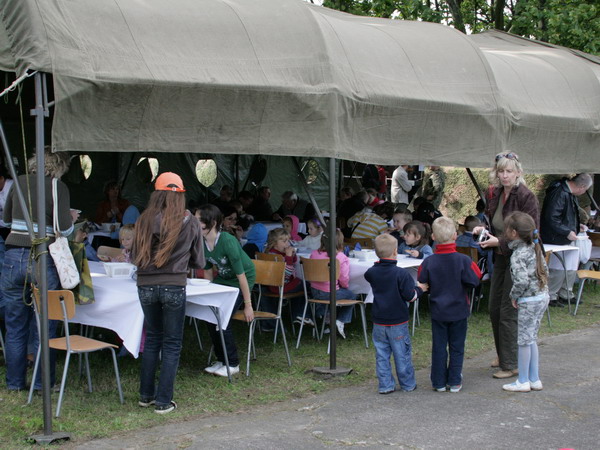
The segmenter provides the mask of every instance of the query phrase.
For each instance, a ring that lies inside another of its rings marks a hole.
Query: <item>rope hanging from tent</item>
[[[37,73],[37,71],[32,71],[34,72],[28,73],[26,70],[26,73],[15,80],[11,85],[6,88],[0,93],[0,97],[2,97],[12,91],[16,89],[21,83],[21,82]]]

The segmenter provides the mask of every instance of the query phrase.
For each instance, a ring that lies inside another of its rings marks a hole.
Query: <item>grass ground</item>
[[[292,336],[288,338],[293,363],[291,367],[286,366],[282,343],[272,344],[272,334],[257,335],[257,360],[252,362],[250,378],[240,373],[230,385],[226,379],[205,374],[202,369],[206,366],[208,338],[206,331],[202,330],[205,351],[200,351],[191,326],[187,326],[181,361],[176,383],[175,398],[179,406],[178,410],[166,416],[160,416],[147,409],[138,408],[139,359],[120,358],[119,363],[126,404],[121,405],[118,400],[109,352],[90,355],[94,392],[89,394],[84,379],[78,376],[76,358],[71,366],[61,417],[53,421],[53,430],[71,433],[71,442],[80,442],[171,422],[175,422],[218,413],[246,410],[264,404],[308,396],[340,386],[348,386],[375,382],[374,351],[371,345],[365,349],[360,320],[355,319],[347,328],[347,340],[338,339],[337,365],[354,369],[349,376],[329,379],[313,375],[310,368],[329,365],[326,342],[318,343],[306,335],[299,350],[295,350]],[[9,392],[3,386],[0,390],[0,448],[22,448],[29,447],[28,436],[42,432],[43,427],[41,397],[35,396],[32,405],[26,405],[27,392]],[[544,320],[539,336],[564,333],[583,328],[600,322],[600,289],[588,285],[584,294],[585,303],[580,307],[577,316],[569,315],[566,308],[551,308],[552,328]],[[467,358],[493,349],[493,341],[485,300],[470,320],[467,344]],[[413,339],[413,361],[417,369],[429,366],[431,340],[429,318],[426,305],[421,305],[421,322]],[[247,327],[236,323],[236,337],[243,360],[247,341]],[[58,355],[57,374],[62,373],[63,354]],[[0,355],[0,376],[3,382],[5,374],[4,362]],[[110,340],[111,333],[104,330],[96,330]],[[52,394],[54,410],[58,395]]]

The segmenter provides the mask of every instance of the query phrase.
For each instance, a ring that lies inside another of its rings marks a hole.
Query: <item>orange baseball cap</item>
[[[158,176],[155,183],[155,190],[162,191],[185,192],[184,186],[180,176],[174,173],[170,172],[165,172]]]

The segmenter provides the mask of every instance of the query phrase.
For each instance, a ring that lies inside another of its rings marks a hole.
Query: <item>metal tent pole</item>
[[[37,184],[37,218],[39,239],[33,250],[39,256],[36,265],[36,279],[40,293],[41,315],[40,322],[39,351],[41,351],[42,388],[44,431],[43,435],[36,435],[30,437],[38,443],[47,444],[59,440],[71,438],[68,433],[52,433],[52,412],[50,374],[50,357],[48,339],[48,314],[47,291],[47,256],[46,227],[45,176],[44,129],[44,118],[50,115],[46,107],[47,101],[45,74],[35,73],[35,87],[36,105],[30,114],[35,117],[36,140]]]
[[[317,367],[313,368],[313,372],[321,374],[336,376],[348,375],[353,369],[337,366],[337,334],[336,319],[337,315],[336,300],[336,256],[337,252],[336,217],[336,179],[335,174],[336,166],[336,162],[335,158],[330,158],[329,163],[329,183],[330,205],[330,213],[328,230],[329,238],[329,245],[328,252],[330,256],[330,334],[330,365],[328,368],[324,367]]]

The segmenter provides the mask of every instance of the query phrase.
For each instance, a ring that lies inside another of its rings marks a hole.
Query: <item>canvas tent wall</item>
[[[352,16],[294,0],[186,0],[134,2],[130,0],[68,2],[61,0],[5,0],[0,15],[0,68],[22,73],[28,69],[53,72],[57,103],[52,135],[55,149],[83,151],[139,151],[318,156],[384,164],[413,163],[486,167],[497,151],[509,148],[519,152],[526,168],[539,172],[595,170],[600,166],[600,89],[597,58],[495,33],[472,38],[440,25]]]

